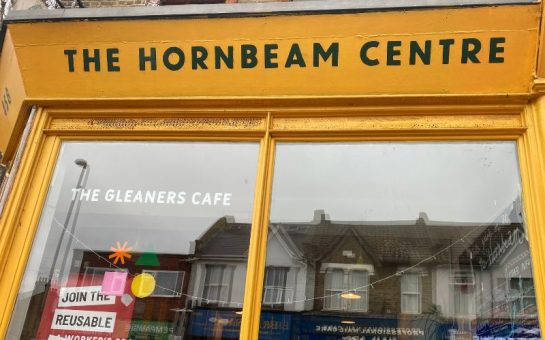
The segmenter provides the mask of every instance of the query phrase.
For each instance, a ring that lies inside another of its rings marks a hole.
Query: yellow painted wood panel
[[[349,14],[275,16],[262,18],[187,19],[181,20],[82,21],[47,23],[18,23],[9,25],[28,95],[31,99],[78,98],[148,98],[250,96],[337,96],[388,95],[529,93],[535,71],[540,7],[535,5],[448,9],[437,9]],[[230,46],[233,50],[233,67],[228,69],[216,48],[228,55]],[[338,48],[337,62],[324,52],[336,44]],[[421,49],[426,50],[429,43],[429,65],[416,53]],[[479,50],[474,60],[463,56],[468,50]],[[380,63],[374,66],[366,65],[361,56],[363,52],[367,59]],[[151,54],[155,48],[156,70],[152,70]],[[253,46],[255,55],[247,57],[252,50],[243,46]],[[182,66],[180,52],[184,54]]]
[[[23,102],[25,99],[26,95],[21,76],[18,61],[15,52],[10,32],[7,32],[4,42],[1,56],[0,57],[0,150],[5,156],[5,162],[11,159],[15,151],[18,141],[19,135],[24,126],[24,120],[27,116],[27,113],[23,107]]]

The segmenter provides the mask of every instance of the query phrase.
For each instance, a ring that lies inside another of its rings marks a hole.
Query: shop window
[[[143,270],[143,273],[147,273],[152,275],[155,279],[156,284],[153,292],[150,296],[159,297],[181,297],[181,287],[183,283],[185,272],[171,271]]]
[[[220,313],[233,314],[242,307],[259,144],[246,142],[109,142],[65,142],[61,147],[51,186],[43,210],[18,303],[7,338],[21,340],[85,337],[132,339],[157,338],[181,339],[214,337],[219,339],[228,337],[218,328],[226,317]],[[76,315],[87,320],[102,320],[101,324],[76,323]],[[193,301],[208,301],[208,304],[198,304]]]
[[[268,266],[266,269],[264,282],[263,305],[280,305],[291,302],[293,298],[294,287],[287,287],[289,268],[287,267],[280,267]]]
[[[353,271],[347,271],[340,269],[332,269],[325,272],[325,298],[324,309],[329,310],[342,310],[363,312],[367,312],[368,294],[368,288],[369,276],[367,272],[355,270]]]
[[[280,143],[276,144],[274,168],[260,332],[264,338],[326,338],[378,336],[379,330],[390,337],[447,338],[463,335],[477,338],[500,337],[540,337],[533,289],[531,259],[521,211],[521,192],[515,142],[447,143]],[[50,335],[68,337],[96,332],[114,338],[236,339],[245,290],[245,280],[259,146],[255,143],[65,142],[62,146],[9,331],[8,339],[47,339]],[[104,319],[116,316],[116,323],[104,322],[101,331],[65,324],[81,313],[91,318],[101,312]],[[106,293],[95,286],[107,274],[126,278],[125,284]],[[497,278],[505,276],[505,305],[494,300]],[[147,163],[135,156],[145,154]]]
[[[286,325],[286,338],[371,338],[376,337],[425,339],[440,338],[539,338],[540,332],[534,306],[531,263],[521,206],[522,195],[515,142],[348,143],[280,143],[276,145],[275,154],[266,265],[296,268],[298,280],[292,303],[281,311],[273,310],[266,303],[262,304],[260,333],[264,334],[273,324]],[[498,301],[497,279],[507,274],[520,279],[507,279],[508,291],[503,301]]]
[[[401,312],[408,314],[417,314],[421,313],[421,279],[420,274],[416,273],[406,273],[401,276]]]

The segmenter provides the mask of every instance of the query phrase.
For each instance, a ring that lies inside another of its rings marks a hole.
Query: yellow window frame
[[[60,147],[63,141],[78,140],[181,140],[252,141],[260,143],[248,264],[240,339],[258,339],[266,252],[270,199],[274,166],[275,146],[277,142],[372,141],[461,141],[509,140],[517,142],[520,172],[522,179],[524,210],[531,251],[540,323],[545,326],[545,233],[541,226],[545,225],[545,98],[531,99],[525,96],[503,97],[438,97],[427,98],[325,98],[194,100],[171,102],[163,101],[99,103],[87,102],[74,103],[56,102],[38,109],[15,182],[0,220],[0,302],[0,338],[5,338],[13,310]]]

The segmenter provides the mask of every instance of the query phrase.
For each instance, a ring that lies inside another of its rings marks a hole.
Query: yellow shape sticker
[[[154,277],[150,274],[147,273],[143,273],[136,276],[135,277],[132,282],[131,287],[132,292],[136,297],[140,298],[144,298],[150,296],[153,292],[155,288],[156,284]]]

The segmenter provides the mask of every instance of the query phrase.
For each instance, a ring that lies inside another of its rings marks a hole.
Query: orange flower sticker
[[[133,256],[128,253],[132,250],[132,247],[127,247],[127,241],[125,241],[122,247],[120,243],[121,242],[116,242],[117,248],[112,247],[110,248],[114,253],[108,256],[109,259],[113,259],[113,264],[117,264],[118,260],[119,262],[120,260],[121,264],[125,264],[125,258],[129,259]]]

